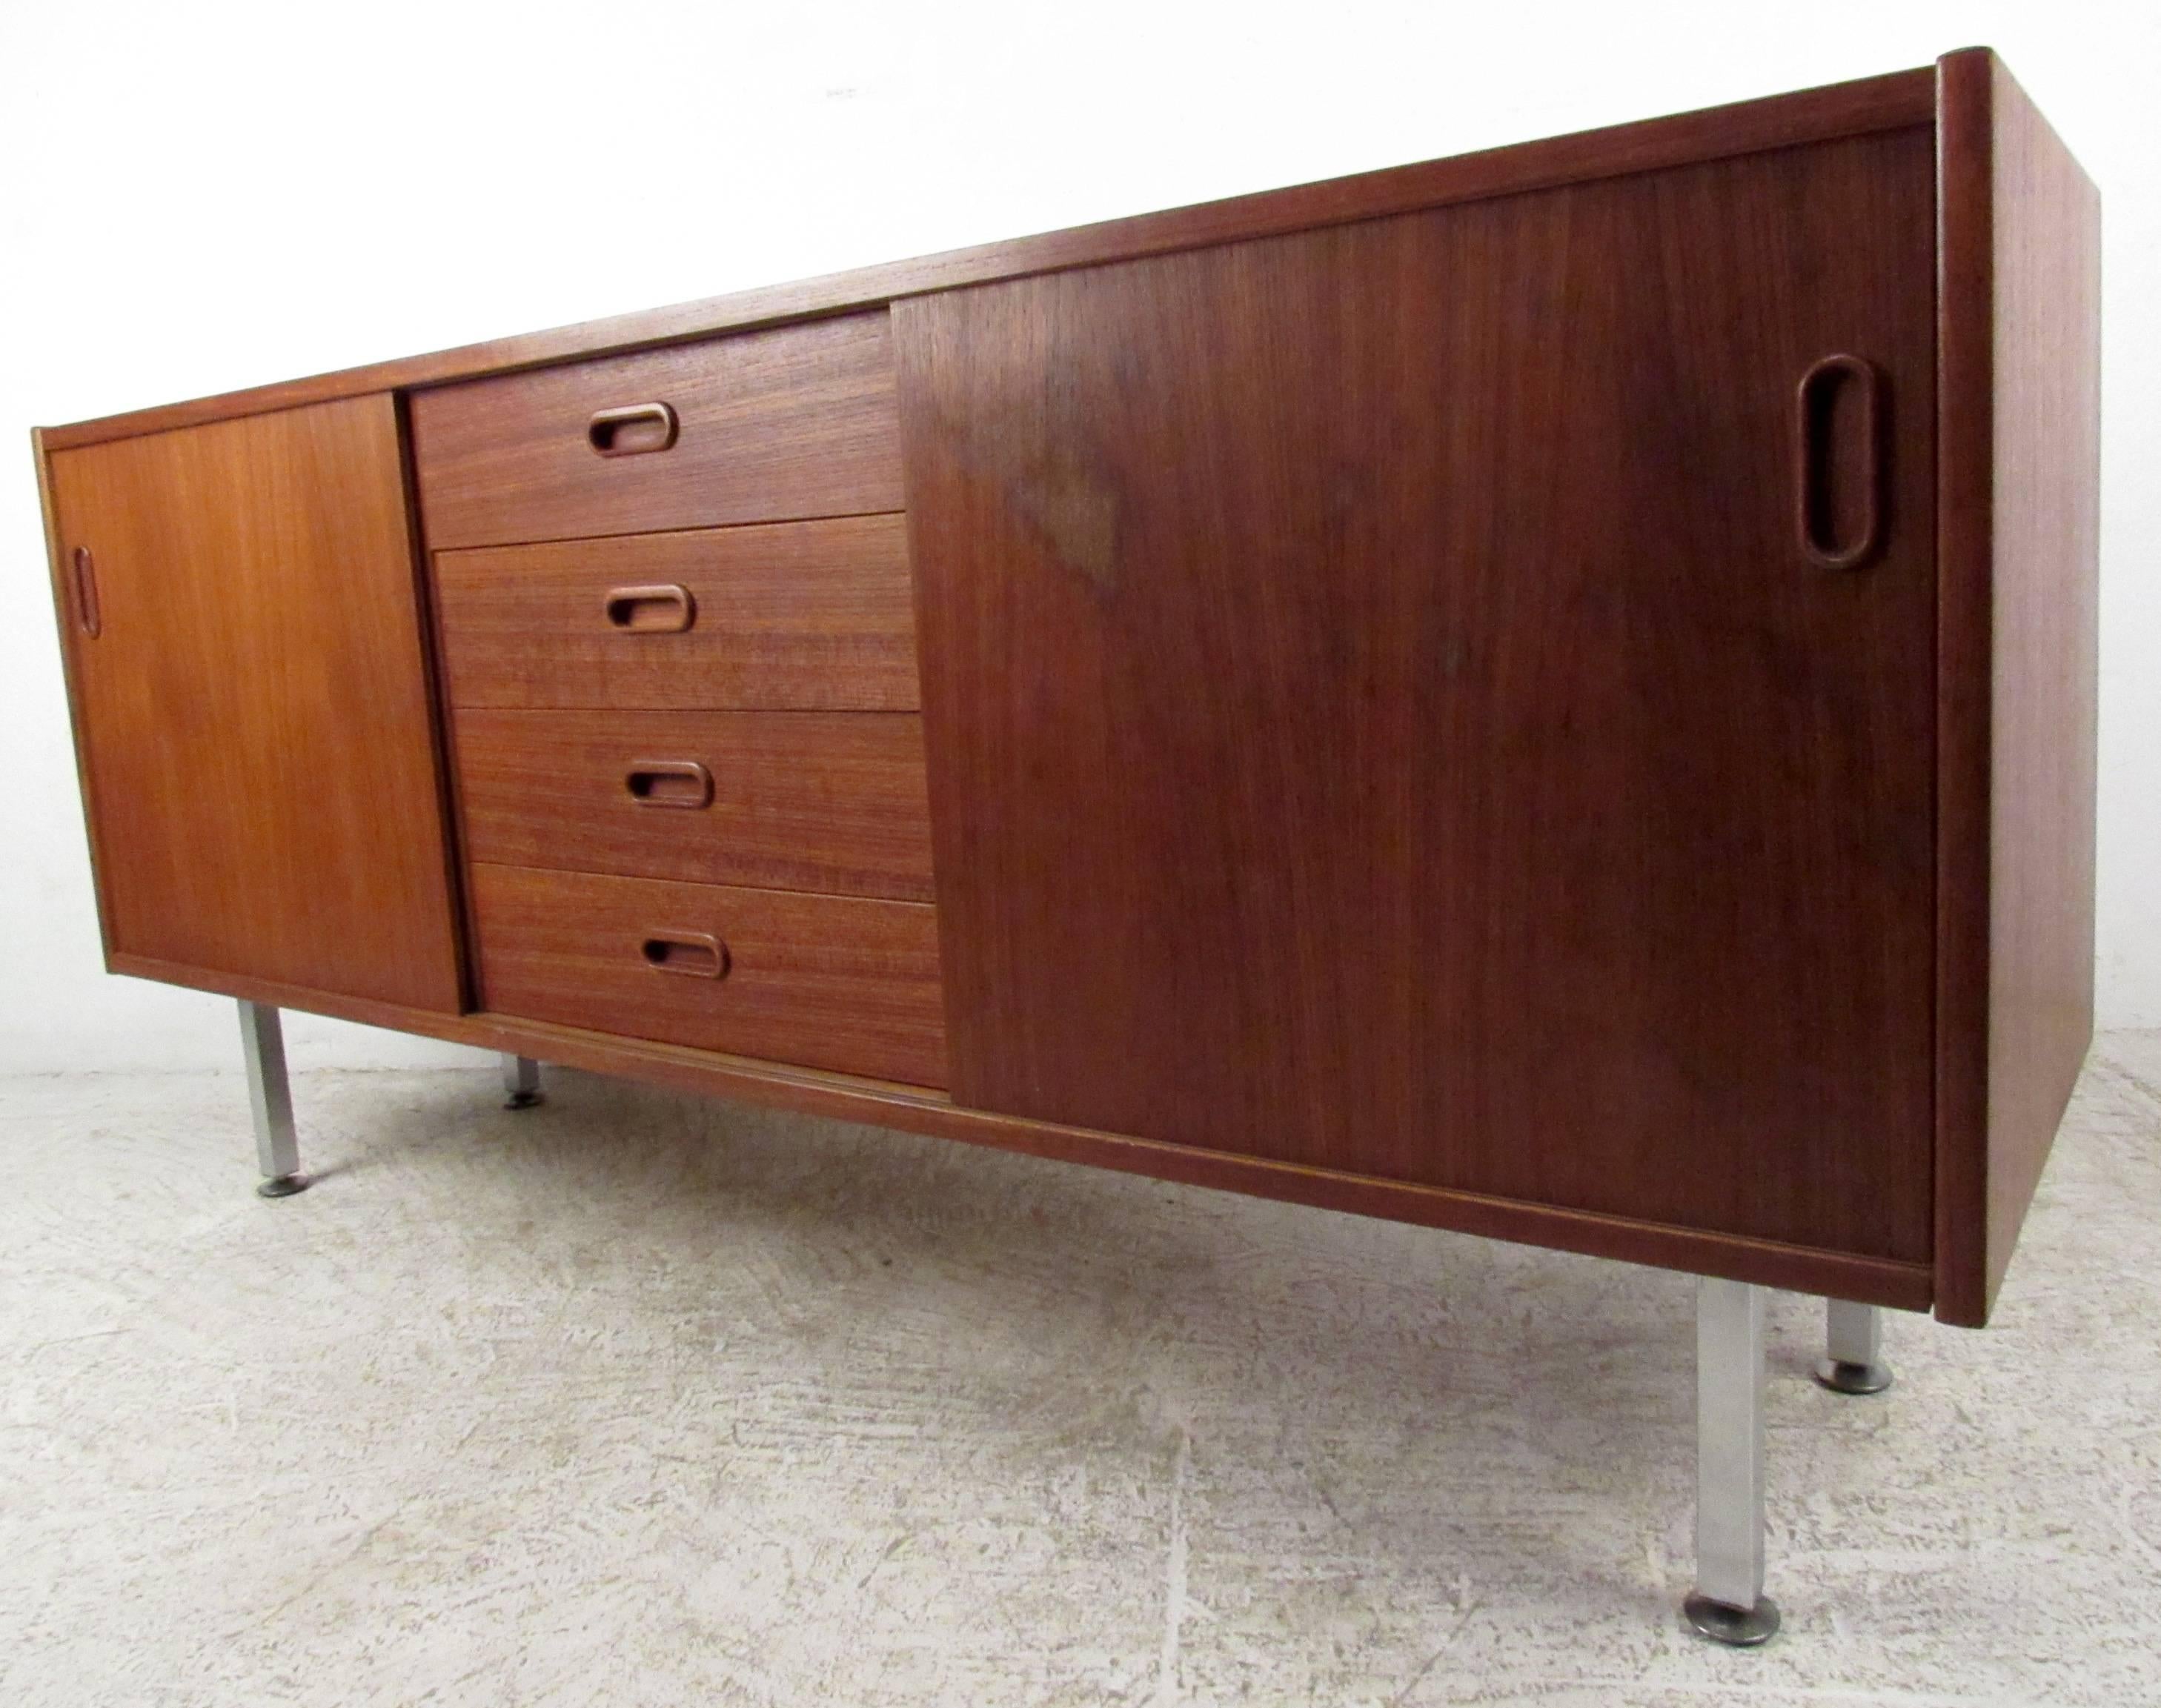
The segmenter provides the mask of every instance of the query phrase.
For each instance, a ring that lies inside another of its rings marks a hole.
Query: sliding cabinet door
[[[1616,1216],[1917,1263],[1929,1255],[1933,834],[1933,138],[1925,127],[1481,201],[1325,230],[940,294],[895,305],[955,1098],[995,1111]]]
[[[47,464],[56,573],[109,957],[115,968],[209,984],[249,979],[444,1012],[460,1007],[460,975],[437,762],[394,400],[378,395],[52,452]]]

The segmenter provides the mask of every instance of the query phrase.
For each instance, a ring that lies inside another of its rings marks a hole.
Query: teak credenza
[[[1878,1386],[1877,1306],[1984,1321],[2091,1036],[2096,648],[2098,198],[1991,53],[1864,81],[1041,237],[39,432],[35,437],[108,967],[240,997],[268,1189],[300,1185],[276,1023],[284,1005],[498,1049],[526,1100],[542,1060],[1205,1185],[1695,1272],[1700,1289],[1699,1626],[1732,1641],[1761,1638],[1763,1288],[1829,1298],[1833,1382]]]

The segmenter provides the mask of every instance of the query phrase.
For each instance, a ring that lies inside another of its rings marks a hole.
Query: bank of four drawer
[[[887,317],[879,312],[504,376],[416,393],[411,404],[414,457],[430,564],[482,1004],[494,1012],[916,1085],[945,1085],[945,1055],[909,568],[899,477],[899,433]]]

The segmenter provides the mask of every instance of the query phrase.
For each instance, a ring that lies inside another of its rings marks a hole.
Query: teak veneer
[[[293,1006],[593,1069],[1210,1185],[1688,1270],[1703,1276],[1703,1379],[1761,1367],[1761,1287],[1828,1294],[1837,1382],[1875,1379],[1874,1306],[1986,1321],[2091,1034],[2099,210],[2092,185],[1990,52],[1886,77],[1044,236],[37,432],[34,438],[108,967],[242,998],[259,1082],[277,1070],[271,1007]],[[1700,1627],[1732,1641],[1762,1636],[1760,1487],[1743,1452],[1704,1461]],[[291,1185],[291,1132],[265,1092],[265,1171]]]

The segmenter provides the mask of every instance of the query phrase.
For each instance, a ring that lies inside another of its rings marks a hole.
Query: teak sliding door
[[[109,957],[115,968],[211,985],[250,980],[440,1012],[460,1008],[460,975],[439,779],[394,400],[383,394],[53,451],[46,461],[54,554]]]
[[[1917,1263],[1930,1253],[1934,674],[1933,133],[1920,127],[901,301],[895,309],[955,1101],[994,1111],[1688,1227]]]

